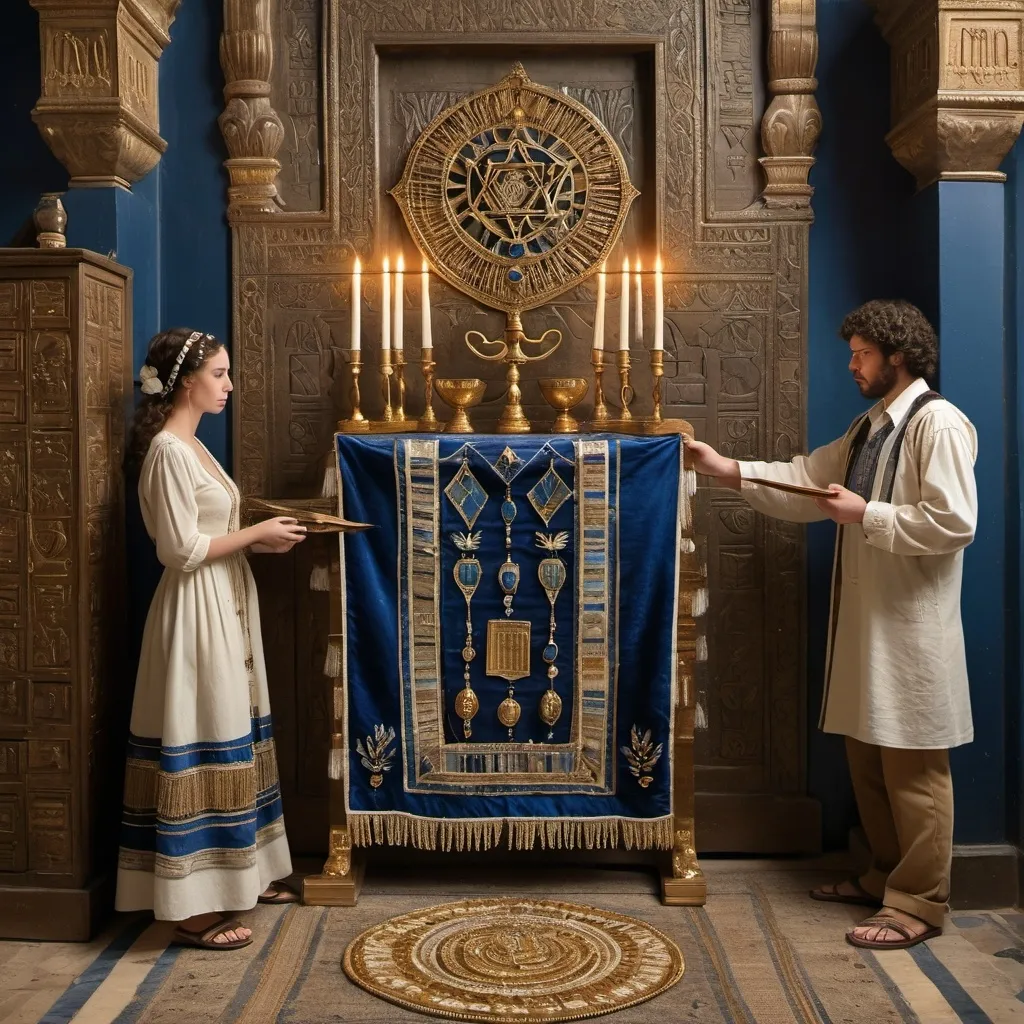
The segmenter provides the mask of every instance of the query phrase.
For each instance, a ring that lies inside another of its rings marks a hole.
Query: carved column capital
[[[814,161],[812,154],[821,130],[821,115],[813,93],[818,85],[814,75],[818,52],[815,16],[815,0],[772,0],[768,45],[769,91],[774,95],[761,123],[762,143],[766,156],[759,159],[768,180],[762,196],[767,207],[808,207],[813,190],[807,180]]]
[[[73,0],[29,0],[39,13],[42,75],[41,95],[32,115],[45,141],[70,174],[72,185],[129,187],[155,166],[167,145],[159,134],[158,61],[169,40],[169,29],[181,0],[92,0],[87,5]]]
[[[224,30],[221,38],[220,55],[226,82],[224,93],[226,105],[219,122],[229,156],[225,164],[230,176],[228,216],[231,221],[251,215],[273,214],[278,210],[276,179],[281,167],[275,156],[284,140],[284,127],[270,100],[270,80],[273,63],[273,43],[269,0],[224,0]]]
[[[997,169],[1018,136],[1024,119],[1024,0],[870,0],[876,11],[876,20],[891,49],[892,103],[892,128],[886,138],[895,157],[916,179],[921,188],[937,180],[1004,181],[1006,176]]]

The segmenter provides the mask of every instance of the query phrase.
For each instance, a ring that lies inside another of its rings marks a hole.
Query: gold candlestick
[[[418,430],[426,432],[433,432],[439,430],[441,426],[432,407],[433,393],[434,371],[436,364],[432,356],[432,347],[428,346],[421,350],[421,363],[425,387],[424,391],[425,399],[424,412],[417,425]]]
[[[394,369],[397,386],[397,406],[394,412],[394,418],[399,421],[405,421],[405,392],[404,369],[405,363],[404,352],[401,348],[394,351]]]
[[[386,347],[382,349],[380,371],[382,375],[382,394],[384,399],[383,422],[391,422],[395,417],[391,401],[391,379],[394,372],[392,364],[391,348]]]
[[[620,393],[621,412],[620,420],[631,420],[632,416],[629,407],[635,396],[634,390],[630,384],[630,354],[628,349],[620,349],[617,356],[617,361],[621,384]]]
[[[486,361],[502,361],[507,365],[506,376],[507,387],[506,404],[498,421],[497,433],[530,433],[530,422],[523,411],[521,402],[522,394],[519,384],[521,377],[519,366],[548,358],[558,347],[562,339],[561,330],[548,328],[538,339],[527,338],[523,330],[519,312],[507,312],[503,339],[489,339],[479,331],[471,330],[465,336],[466,344],[475,355]],[[524,345],[539,346],[550,340],[554,341],[547,350],[530,356],[524,350]],[[499,347],[495,354],[487,354],[479,348],[480,344]]]
[[[591,421],[596,424],[602,424],[607,422],[609,417],[604,395],[602,381],[604,370],[604,361],[605,355],[603,349],[593,348],[591,356],[591,360],[595,377],[595,390],[594,407]]]
[[[365,432],[369,430],[369,422],[361,411],[360,377],[362,360],[360,351],[351,351],[350,356],[350,368],[352,377],[350,393],[352,411],[350,417],[337,423],[337,431],[347,433]]]
[[[656,425],[662,423],[662,379],[664,372],[664,351],[659,349],[653,349],[650,354],[650,364],[652,376],[654,381],[653,390],[653,411],[651,419],[652,424]]]

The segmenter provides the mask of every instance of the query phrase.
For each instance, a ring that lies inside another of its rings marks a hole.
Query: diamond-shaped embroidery
[[[509,447],[507,446],[493,465],[493,468],[505,483],[510,483],[512,479],[516,476],[523,464],[523,460]]]
[[[467,527],[471,530],[488,499],[486,493],[467,465],[464,461],[459,470],[445,490],[446,495],[458,511]]]
[[[572,496],[572,492],[555,471],[552,460],[548,470],[527,494],[528,499],[540,518],[548,525],[553,517],[566,501]]]

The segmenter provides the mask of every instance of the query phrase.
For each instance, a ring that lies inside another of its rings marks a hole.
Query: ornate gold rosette
[[[505,79],[445,110],[425,130],[412,147],[402,179],[392,191],[420,252],[451,285],[489,306],[512,314],[547,303],[597,270],[615,244],[637,191],[631,183],[623,157],[609,132],[586,107],[562,93],[533,83],[519,62]]]
[[[610,1013],[653,998],[680,980],[684,970],[683,954],[671,940],[642,921],[596,908],[545,900],[503,898],[468,900],[428,908],[387,920],[365,931],[350,943],[344,954],[343,969],[354,982],[374,995],[420,1012],[465,1021],[506,1022],[552,1022],[577,1020]]]

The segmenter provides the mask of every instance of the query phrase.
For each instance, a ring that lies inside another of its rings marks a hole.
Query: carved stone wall
[[[416,134],[447,104],[502,77],[518,59],[536,82],[563,89],[594,111],[618,139],[640,191],[625,232],[625,251],[649,259],[660,249],[665,266],[665,415],[687,418],[702,438],[739,457],[787,457],[803,449],[809,171],[820,121],[813,96],[816,43],[813,0],[526,0],[516,5],[450,0],[281,0],[275,5],[226,0],[223,57],[229,102],[222,121],[230,156],[229,217],[234,228],[234,352],[238,381],[235,432],[235,473],[244,494],[283,497],[315,494],[336,421],[348,412],[349,271],[356,254],[364,265],[364,412],[380,412],[372,371],[378,352],[380,258],[404,250],[408,268],[419,264],[388,189],[395,184]],[[799,796],[804,788],[803,543],[798,529],[756,517],[733,492],[701,489],[696,530],[704,536],[710,579],[709,652],[698,695],[708,728],[698,736],[698,788],[713,796],[742,795],[751,813],[750,837],[733,848],[803,848],[818,840],[758,828],[766,816],[764,794]],[[281,769],[293,841],[300,850],[321,850],[326,838],[326,754],[335,720],[321,669],[328,630],[326,602],[307,591],[310,564],[325,557],[312,540],[290,566],[279,560],[256,560]],[[502,371],[473,359],[461,339],[471,327],[496,336],[504,321],[434,279],[432,283],[434,355],[440,376],[481,376],[497,395]],[[592,282],[523,317],[528,335],[559,326],[566,339],[543,373],[587,372],[596,301]],[[418,274],[407,274],[406,353],[413,364],[418,354]],[[534,383],[525,380],[524,405],[537,425],[551,420]],[[650,394],[647,361],[634,352],[634,380],[639,396]],[[493,428],[501,403],[473,410],[477,429]],[[408,407],[418,412],[422,387],[413,367]],[[715,848],[714,826],[697,833],[704,847]]]

